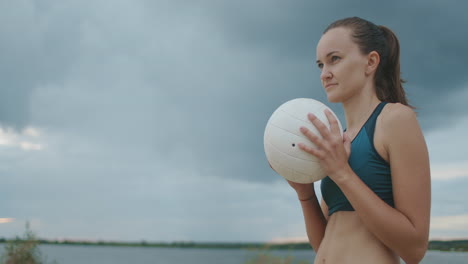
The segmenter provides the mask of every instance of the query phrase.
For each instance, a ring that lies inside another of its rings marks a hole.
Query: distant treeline
[[[205,242],[169,242],[171,243],[163,242],[149,242],[145,241],[137,242],[92,241],[58,240],[49,240],[39,239],[39,244],[66,245],[99,246],[112,246],[135,247],[149,247],[172,248],[192,248],[227,249],[239,249],[262,250],[298,250],[305,249],[310,250],[312,249],[309,243],[272,244],[266,243],[229,243],[215,242],[211,243]],[[454,240],[450,241],[429,241],[429,250],[450,251],[468,251],[468,240]],[[0,243],[5,243],[9,241],[8,239],[0,238]]]
[[[441,241],[433,240],[435,241],[430,241],[429,246],[429,250],[452,251],[468,251],[468,240],[459,240],[445,241]]]
[[[64,245],[101,246],[112,246],[135,247],[149,247],[172,248],[196,248],[219,249],[295,249],[311,249],[310,244],[306,243],[282,244],[253,243],[211,242],[192,242],[188,241],[174,242],[149,242],[145,241],[137,242],[128,242],[106,241],[90,241],[68,240],[49,240],[39,239],[40,244]],[[9,240],[0,237],[0,243],[5,243]]]

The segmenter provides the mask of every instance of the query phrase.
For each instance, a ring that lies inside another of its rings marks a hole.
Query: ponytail
[[[358,45],[363,54],[368,54],[372,51],[376,51],[380,56],[380,63],[378,67],[374,79],[377,98],[383,102],[400,103],[411,107],[408,102],[405,92],[402,85],[405,81],[401,79],[400,64],[400,50],[398,38],[390,29],[384,26],[377,26],[371,22],[358,17],[351,17],[336,21],[331,24],[325,29],[324,33],[333,28],[342,27],[351,28],[353,41]]]
[[[391,29],[381,25],[377,27],[381,30],[386,42],[385,48],[381,55],[381,63],[377,69],[375,79],[377,97],[382,101],[390,102],[394,103],[398,102],[409,106],[405,91],[402,84],[405,82],[400,76],[401,75],[400,68],[400,47],[398,39]]]

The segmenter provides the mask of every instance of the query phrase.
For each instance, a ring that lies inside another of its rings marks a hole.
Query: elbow
[[[309,239],[309,243],[311,247],[314,251],[316,254],[318,251],[321,243],[321,239],[319,240],[313,240]]]
[[[423,229],[414,229],[414,232],[409,232],[405,239],[406,243],[401,243],[398,252],[400,256],[405,262],[407,264],[417,264],[421,262],[425,255],[428,249],[429,243],[429,227],[427,224],[427,228]]]
[[[413,247],[405,250],[405,254],[402,254],[401,257],[405,262],[407,264],[417,264],[421,262],[425,255],[427,251],[428,247],[428,241],[424,241],[420,243],[419,243]]]

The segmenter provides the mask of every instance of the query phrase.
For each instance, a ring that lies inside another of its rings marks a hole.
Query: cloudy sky
[[[400,38],[402,53],[402,70],[411,103],[416,106],[430,152],[432,175],[432,205],[431,238],[451,238],[468,237],[468,141],[465,133],[468,129],[467,18],[465,14],[468,4],[462,1],[360,1],[359,5],[345,1],[304,1],[259,0],[251,1],[114,0],[72,1],[44,0],[0,0],[0,237],[10,237],[22,233],[26,220],[42,238],[168,241],[266,241],[306,237],[302,214],[294,192],[283,179],[269,168],[263,150],[263,132],[269,116],[280,104],[293,98],[306,97],[326,101],[315,62],[315,47],[324,28],[335,19],[351,16],[360,16],[393,29]],[[340,105],[328,105],[344,120]]]

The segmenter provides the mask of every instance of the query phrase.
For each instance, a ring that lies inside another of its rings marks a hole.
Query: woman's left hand
[[[351,149],[351,141],[345,132],[343,136],[342,135],[337,120],[331,112],[327,109],[325,113],[330,124],[330,129],[313,114],[308,113],[308,118],[319,131],[322,138],[315,134],[305,127],[301,127],[300,130],[309,140],[315,144],[317,148],[313,148],[301,143],[298,144],[299,148],[308,153],[313,155],[318,158],[322,168],[327,174],[331,178],[335,181],[340,180],[349,175],[348,171],[351,170],[348,161]]]

